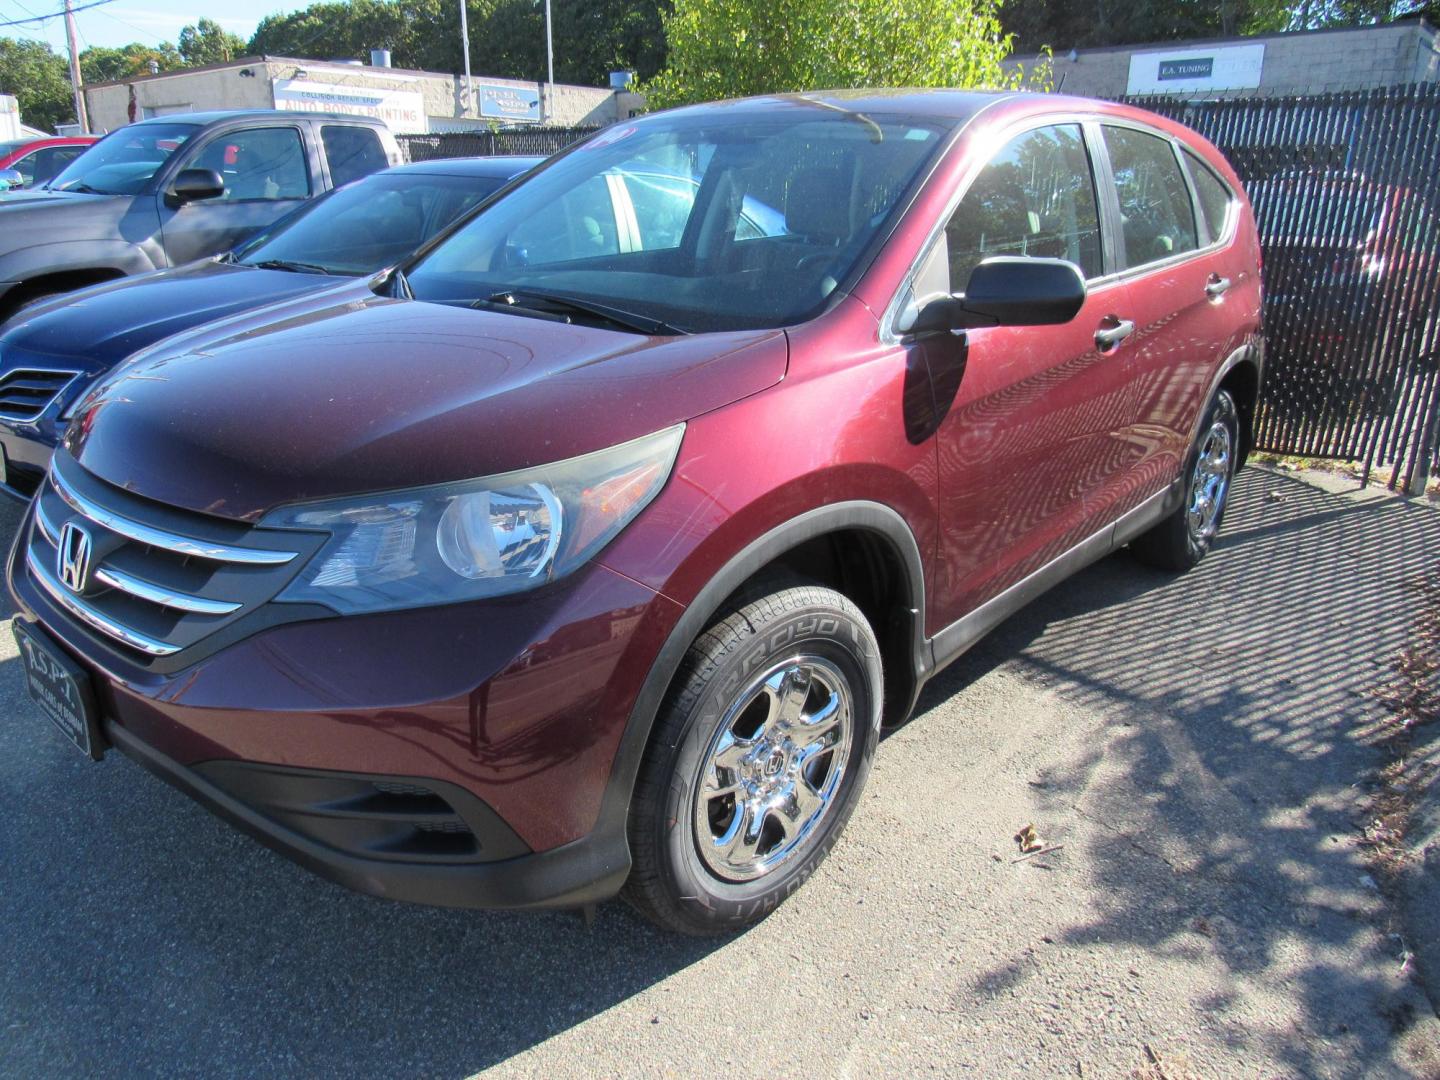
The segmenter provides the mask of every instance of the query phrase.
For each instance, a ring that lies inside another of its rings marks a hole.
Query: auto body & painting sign
[[[301,111],[328,112],[382,119],[392,131],[398,133],[426,133],[428,129],[423,95],[418,91],[389,89],[324,83],[303,79],[284,79],[274,81],[275,108]]]

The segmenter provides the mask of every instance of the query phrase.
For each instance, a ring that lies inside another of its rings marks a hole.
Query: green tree
[[[201,17],[196,24],[188,25],[181,30],[178,40],[178,51],[186,66],[201,66],[225,62],[246,55],[246,43],[244,39],[224,29],[212,19]]]
[[[52,51],[49,45],[38,41],[0,38],[0,92],[17,97],[23,122],[32,127],[53,130],[57,124],[74,122],[75,116],[66,60]]]
[[[847,86],[1014,87],[1022,76],[1001,66],[1012,44],[1000,25],[997,0],[676,0],[674,11],[663,19],[669,49],[666,69],[643,86],[653,107],[756,94]]]
[[[1183,0],[1028,0],[1003,6],[1000,17],[1006,31],[1015,35],[1017,51],[1031,52],[1046,46],[1058,52],[1078,48],[1349,26],[1372,25],[1414,15],[1440,13],[1440,0]]]
[[[390,48],[396,66],[457,73],[463,70],[457,5],[451,0],[354,0],[350,4],[323,0],[297,12],[263,18],[249,44],[250,54],[319,59],[344,57],[366,59],[371,48]],[[669,10],[669,0],[563,0],[552,5],[557,81],[606,86],[611,70],[633,70],[646,79],[663,68],[666,52],[661,12]],[[546,76],[543,0],[467,0],[472,69],[476,75],[539,80]]]
[[[149,73],[151,62],[155,63],[160,71],[170,71],[184,66],[184,61],[174,45],[167,42],[155,47],[133,42],[120,48],[95,46],[86,49],[81,53],[80,62],[83,82],[89,84],[119,80]]]

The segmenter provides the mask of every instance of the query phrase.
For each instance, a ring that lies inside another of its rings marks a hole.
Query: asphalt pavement
[[[1192,574],[1172,578],[1116,554],[1037,601],[979,645],[928,688],[917,719],[884,740],[861,807],[831,859],[795,897],[756,929],[719,942],[668,938],[613,903],[588,928],[578,917],[432,910],[364,898],[313,877],[234,831],[118,755],[87,764],[25,699],[12,640],[0,646],[0,1075],[374,1077],[718,1075],[1231,1076],[1440,1076],[1440,1024],[1405,963],[1392,909],[1369,875],[1356,830],[1379,764],[1383,690],[1422,601],[1412,581],[1440,565],[1440,512],[1399,499],[1326,493],[1282,474],[1251,469],[1242,476],[1219,548]],[[1019,862],[1014,834],[1027,823],[1054,852]],[[20,511],[2,507],[0,535],[12,536]]]

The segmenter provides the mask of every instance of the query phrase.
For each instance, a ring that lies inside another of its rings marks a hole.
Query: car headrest
[[[808,168],[796,174],[790,181],[785,204],[786,227],[792,233],[814,240],[836,243],[846,241],[854,231],[852,204],[852,169],[844,163]]]

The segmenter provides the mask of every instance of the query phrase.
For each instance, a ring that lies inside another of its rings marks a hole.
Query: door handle
[[[1205,291],[1208,297],[1213,300],[1221,297],[1233,286],[1230,278],[1212,274],[1205,287]]]
[[[1095,331],[1095,342],[1101,351],[1107,351],[1116,347],[1135,331],[1135,323],[1131,320],[1122,320],[1116,319],[1114,326],[1103,326]]]

